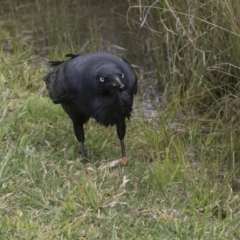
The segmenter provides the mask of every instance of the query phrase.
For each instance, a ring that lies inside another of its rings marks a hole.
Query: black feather
[[[121,142],[122,152],[122,157],[125,157],[125,151],[123,141],[125,134],[125,127],[126,129],[125,119],[131,116],[133,101],[133,96],[137,91],[137,79],[134,71],[130,64],[124,59],[112,54],[105,53],[82,54],[68,54],[65,56],[71,58],[67,61],[63,62],[59,61],[54,61],[49,63],[54,67],[54,71],[49,73],[44,79],[50,97],[54,103],[61,104],[63,108],[72,120],[76,137],[81,144],[83,160],[85,163],[87,159],[84,147],[84,134],[83,125],[88,121],[90,117],[94,118],[99,123],[105,126],[116,125],[118,136]]]

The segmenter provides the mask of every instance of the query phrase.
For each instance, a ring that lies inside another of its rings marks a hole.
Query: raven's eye
[[[124,78],[124,74],[122,72],[121,77],[122,78]]]
[[[100,82],[104,82],[106,80],[102,77],[99,78]]]

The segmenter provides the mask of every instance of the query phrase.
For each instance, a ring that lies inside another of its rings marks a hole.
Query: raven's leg
[[[122,157],[121,159],[115,160],[99,168],[103,169],[108,168],[112,168],[118,166],[125,166],[127,162],[126,154],[125,152],[124,139],[126,128],[125,119],[120,120],[122,121],[117,122],[117,131],[118,137],[120,141],[121,145],[121,149]]]
[[[125,150],[124,139],[123,139],[121,140],[120,141],[121,145],[121,149],[122,157],[125,157],[126,155]]]
[[[122,122],[117,124],[117,131],[118,137],[120,141],[121,145],[121,149],[122,157],[125,157],[126,156],[125,151],[124,139],[126,130],[126,127],[125,120],[123,121]]]
[[[82,156],[82,162],[85,164],[89,162],[89,159],[87,158],[85,149],[84,144],[84,133],[83,124],[75,123],[73,123],[74,126],[74,130],[76,137],[80,143],[80,145]]]
[[[126,156],[125,149],[124,140],[126,129],[125,118],[122,122],[118,123],[117,124],[117,131],[118,137],[120,141],[121,145],[122,161],[122,165],[125,165],[126,163]]]

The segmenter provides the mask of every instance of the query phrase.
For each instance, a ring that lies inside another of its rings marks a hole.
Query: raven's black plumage
[[[64,62],[50,62],[51,66],[54,67],[54,71],[49,73],[44,79],[50,97],[55,104],[61,104],[63,108],[72,120],[75,134],[81,146],[83,162],[88,162],[84,146],[84,132],[83,125],[88,121],[90,117],[94,118],[97,122],[106,126],[113,125],[117,125],[117,133],[121,143],[122,157],[125,157],[124,139],[126,126],[125,119],[131,116],[133,100],[133,96],[137,91],[137,79],[133,69],[127,61],[115,55],[101,52],[97,53],[85,54],[78,55],[72,54],[65,55],[71,59]]]

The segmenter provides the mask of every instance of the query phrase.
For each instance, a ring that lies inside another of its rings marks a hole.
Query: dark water
[[[147,29],[140,27],[140,10],[136,8],[128,9],[131,5],[131,1],[97,1],[93,0],[89,1],[85,0],[71,1],[54,0],[28,1],[24,0],[12,1],[7,1],[1,0],[0,15],[0,21],[2,25],[10,34],[9,39],[4,45],[5,51],[14,51],[10,41],[16,37],[27,51],[28,47],[33,47],[35,54],[41,56],[43,60],[50,58],[55,51],[66,52],[72,52],[76,53],[83,52],[107,51],[124,57],[135,66],[139,77],[139,90],[138,94],[141,105],[150,115],[154,114],[154,103],[161,104],[161,95],[157,90],[157,84],[156,84],[151,32]]]

